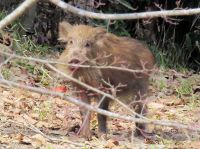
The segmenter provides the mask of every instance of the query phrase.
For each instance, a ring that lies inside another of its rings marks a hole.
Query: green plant
[[[176,88],[176,91],[178,95],[178,97],[182,98],[184,95],[190,95],[190,97],[193,93],[192,85],[190,81],[189,80],[185,80],[181,82],[180,86]]]
[[[51,113],[52,107],[52,103],[48,102],[44,102],[40,107],[36,108],[35,107],[35,112],[39,114],[39,119],[42,120],[46,119],[49,113]]]
[[[44,86],[48,86],[49,84],[49,79],[52,79],[49,74],[48,70],[46,70],[42,65],[40,68],[40,65],[37,65],[26,60],[15,60],[17,61],[13,61],[12,64],[13,66],[25,69],[27,72],[36,76],[38,76],[35,79],[35,81],[39,83]]]
[[[159,49],[156,45],[150,45],[149,47],[150,49],[153,53],[155,57],[156,61],[156,62],[160,67],[164,68],[168,68],[169,66],[168,59],[166,57],[166,53],[161,50],[163,49]]]
[[[0,20],[1,20],[6,16],[6,12],[3,10],[1,10],[0,13]]]
[[[159,89],[162,90],[167,87],[166,82],[163,80],[159,80],[159,84],[157,85],[159,85]]]
[[[24,68],[30,73],[34,74],[36,67],[35,65],[29,63],[28,61],[24,60],[18,60],[14,62],[13,61],[13,65],[19,67]]]
[[[199,107],[199,102],[198,97],[200,96],[193,94],[192,94],[190,99],[187,105],[188,105],[189,109],[189,110],[193,110],[195,108]]]
[[[14,46],[12,47],[16,52],[17,54],[28,55],[44,56],[45,54],[49,52],[50,46],[49,48],[48,44],[37,44],[33,42],[33,38],[32,40],[31,37],[24,35],[26,30],[25,30],[23,26],[20,22],[19,20],[12,23],[10,28],[8,30],[11,34],[13,42],[12,45]],[[6,16],[6,12],[4,11],[0,11],[0,19],[2,19]]]
[[[129,9],[134,11],[135,10],[131,5],[128,0],[116,0],[116,1],[125,7]]]
[[[50,144],[48,144],[47,147],[47,149],[54,149],[54,147]]]
[[[90,149],[85,145],[81,148],[84,149]]]
[[[7,68],[3,68],[1,71],[2,74],[5,80],[6,78],[6,80],[10,79],[11,75],[11,73],[9,69]]]
[[[44,44],[43,45],[35,44],[30,37],[22,37],[22,35],[21,35],[16,31],[13,32],[14,41],[13,39],[14,44],[13,42],[15,49],[16,47],[16,52],[19,54],[25,55],[29,55],[32,54],[30,55],[44,56],[47,52],[48,54],[49,48],[49,46]]]
[[[40,80],[40,83],[44,86],[48,86],[49,84],[49,78],[53,79],[50,77],[50,76],[48,71],[42,67],[41,67],[40,71],[41,69],[40,73],[41,71],[41,75],[39,76]]]

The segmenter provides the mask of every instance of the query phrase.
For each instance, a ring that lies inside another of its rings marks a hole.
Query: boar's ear
[[[69,32],[73,26],[67,22],[66,21],[62,21],[64,22],[59,23],[59,40],[66,42],[67,41],[67,37]]]
[[[98,39],[103,37],[105,33],[107,33],[106,29],[105,29],[101,27],[96,27],[95,30],[95,34],[96,32],[95,37],[97,39]]]

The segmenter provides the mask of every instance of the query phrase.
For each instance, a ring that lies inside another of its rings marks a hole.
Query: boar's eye
[[[68,44],[72,45],[70,44],[73,44],[73,42],[74,41],[70,40],[69,39]]]
[[[86,42],[85,45],[85,47],[89,48],[90,46],[91,48],[91,43],[90,42]]]

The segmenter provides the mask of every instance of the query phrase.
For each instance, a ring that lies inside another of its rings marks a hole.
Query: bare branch
[[[12,55],[10,56],[8,56],[10,57],[4,60],[6,61],[1,62],[0,65],[0,69],[1,69],[3,65],[7,64],[10,60],[14,58],[14,56]]]
[[[149,12],[133,13],[114,14],[105,14],[92,12],[77,8],[66,3],[60,0],[48,0],[53,3],[59,7],[63,9],[67,12],[71,12],[80,16],[82,16],[90,18],[100,19],[115,20],[135,19],[155,18],[158,17],[177,16],[186,16],[191,15],[200,14],[200,8],[191,9],[179,10],[169,10],[153,11]]]
[[[52,70],[68,79],[69,80],[84,87],[85,88],[90,90],[107,97],[117,102],[123,107],[133,114],[141,118],[146,119],[148,118],[144,117],[128,107],[128,106],[115,97],[98,89],[91,86],[82,82],[75,78],[71,77],[71,76],[66,74],[61,71],[60,71],[53,66],[49,63],[47,62],[49,61],[38,59],[32,58],[20,56],[15,55],[17,58],[31,60],[37,61],[43,63]],[[0,49],[0,53],[5,54],[8,56],[14,56],[14,54],[10,54],[5,52],[2,52]],[[9,48],[5,46],[2,46],[0,43],[0,47]]]
[[[74,104],[78,106],[81,106],[88,109],[88,110],[102,114],[110,117],[117,118],[129,121],[141,123],[151,124],[165,126],[174,127],[180,129],[185,129],[193,131],[197,131],[200,132],[200,128],[186,125],[170,121],[158,120],[152,120],[146,119],[136,118],[132,116],[128,116],[112,112],[108,111],[98,108],[95,106],[90,105],[83,102],[82,101],[75,98],[67,95],[63,93],[56,92],[49,90],[41,88],[38,88],[20,84],[15,82],[10,81],[3,79],[0,78],[0,83],[10,86],[20,88],[31,91],[43,94],[45,94],[53,96],[57,96]]]
[[[200,8],[191,9],[177,10],[178,9],[173,10],[169,10],[153,11],[149,12],[133,13],[113,14],[105,14],[92,12],[77,8],[66,3],[60,0],[48,0],[53,3],[59,7],[67,11],[71,12],[80,16],[83,16],[91,18],[100,19],[114,20],[137,19],[153,18],[160,17],[165,18],[168,16],[186,16],[191,15],[200,14]],[[25,0],[23,3],[10,14],[6,16],[3,20],[0,21],[0,30],[11,23],[15,20],[20,16],[29,8],[35,3],[39,0]]]
[[[20,16],[29,8],[35,3],[39,0],[25,0],[23,3],[10,14],[6,16],[3,20],[0,21],[0,30],[2,29],[11,23],[15,20]]]
[[[107,97],[115,101],[120,104],[120,105],[128,110],[128,111],[137,116],[144,119],[148,119],[147,118],[139,114],[132,110],[125,104],[118,99],[111,95],[100,90],[89,85],[82,82],[77,79],[70,76],[61,71],[60,71],[53,66],[49,64],[46,64],[47,68],[48,67],[57,73],[63,76],[69,80],[75,83],[80,85],[85,88],[95,92],[102,95]]]
[[[47,60],[41,59],[30,57],[26,57],[14,54],[13,54],[6,52],[4,52],[6,51],[10,51],[10,48],[0,43],[0,54],[2,54],[8,56],[14,56],[16,58],[32,61],[38,62],[46,64],[46,63],[53,64],[60,64],[68,66],[72,66],[77,67],[77,66],[83,68],[89,68],[104,69],[108,69],[122,71],[133,73],[137,73],[154,72],[159,72],[161,71],[155,68],[156,69],[146,69],[146,68],[139,70],[140,69],[136,70],[130,69],[125,67],[121,68],[123,67],[109,66],[95,66],[87,65],[75,64],[71,64],[60,62],[56,60]],[[6,50],[4,51],[3,50],[4,50]]]

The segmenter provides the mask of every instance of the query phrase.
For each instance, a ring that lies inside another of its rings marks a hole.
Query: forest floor
[[[100,148],[116,149],[120,148],[125,149],[154,148],[179,148],[183,149],[192,148],[199,148],[200,144],[200,137],[199,133],[175,128],[159,126],[152,126],[150,127],[156,135],[156,139],[145,139],[133,137],[134,128],[134,124],[125,120],[109,118],[108,128],[110,129],[107,138],[108,139],[98,138],[93,134],[92,140],[88,141],[76,135],[76,133],[81,123],[81,119],[79,113],[79,108],[75,105],[57,97],[41,94],[2,85],[0,85],[0,148],[30,149],[33,148],[56,149],[69,149],[73,148],[92,149],[102,149]],[[192,72],[185,72],[181,73],[173,70],[164,70],[160,73],[157,73],[151,78],[149,90],[150,94],[148,100],[149,118],[157,120],[170,120],[179,123],[186,124],[194,128],[199,128],[200,124],[200,74],[196,74]],[[26,84],[35,84],[37,79],[34,76],[30,70],[32,64],[27,66],[21,63],[16,63],[16,62],[9,66],[9,71],[4,68],[4,76],[13,80]],[[116,104],[111,105],[111,111],[122,113],[128,112]],[[44,80],[40,79],[40,83],[49,85],[47,81],[53,78],[43,72],[42,76]],[[91,124],[92,131],[96,132],[97,128],[97,121],[94,113]],[[53,85],[57,87],[59,83]]]

